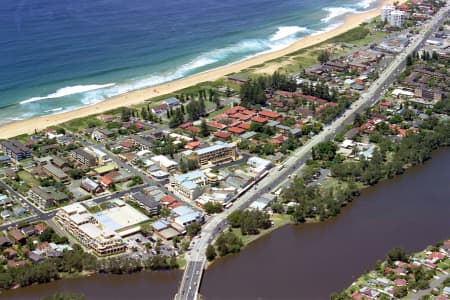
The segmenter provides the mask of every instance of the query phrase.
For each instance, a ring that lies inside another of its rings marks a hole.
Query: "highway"
[[[307,159],[311,149],[321,142],[332,139],[336,133],[344,128],[345,124],[352,121],[356,113],[361,113],[368,107],[374,104],[392,83],[396,77],[405,67],[406,56],[420,48],[424,42],[441,23],[447,15],[450,7],[446,6],[424,26],[421,31],[411,42],[391,63],[383,72],[380,76],[360,98],[352,104],[350,108],[330,125],[294,153],[284,164],[284,168],[281,169],[277,168],[272,169],[269,174],[235,201],[232,207],[225,211],[210,218],[202,229],[201,236],[196,240],[192,250],[186,254],[187,265],[181,282],[180,287],[175,299],[180,300],[193,300],[197,299],[203,272],[198,273],[200,265],[206,265],[206,259],[205,255],[206,247],[212,242],[219,232],[225,228],[224,224],[228,215],[237,210],[243,209],[263,194],[270,191],[284,181],[288,176],[301,168]]]

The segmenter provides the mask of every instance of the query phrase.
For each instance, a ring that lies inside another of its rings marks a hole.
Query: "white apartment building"
[[[396,10],[395,6],[391,5],[384,5],[381,10],[381,19],[384,23],[384,21],[388,21],[389,23],[390,15],[391,13]]]
[[[115,232],[106,227],[103,227],[91,213],[80,203],[75,203],[59,209],[56,215],[56,220],[61,224],[63,228],[77,239],[84,246],[93,250],[98,256],[104,256],[119,253],[125,251],[125,245],[122,238]]]
[[[401,27],[404,25],[405,17],[405,12],[397,10],[396,10],[392,12],[391,12],[390,16],[389,21],[390,26],[397,27]]]

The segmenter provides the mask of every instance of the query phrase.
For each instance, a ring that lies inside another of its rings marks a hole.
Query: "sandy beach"
[[[371,19],[379,15],[383,4],[392,4],[392,0],[384,1],[377,9],[348,16],[345,20],[342,25],[330,31],[302,38],[286,48],[276,51],[264,54],[245,60],[207,71],[178,80],[160,85],[134,91],[111,98],[97,104],[80,108],[75,110],[58,114],[43,116],[25,120],[5,124],[0,126],[0,138],[7,138],[26,133],[30,133],[39,130],[77,118],[84,117],[92,114],[96,114],[120,107],[128,107],[142,102],[153,97],[170,93],[195,85],[202,82],[216,80],[227,74],[235,73],[255,65],[261,64],[267,61],[272,60],[290,53],[322,42],[356,27],[362,23]]]

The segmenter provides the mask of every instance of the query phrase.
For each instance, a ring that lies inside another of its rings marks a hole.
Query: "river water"
[[[376,260],[382,259],[392,247],[403,247],[409,252],[419,251],[428,245],[450,237],[450,152],[448,148],[435,152],[432,159],[423,166],[414,167],[401,176],[365,190],[357,200],[343,211],[338,217],[326,222],[296,226],[287,226],[272,233],[251,244],[243,252],[219,260],[205,274],[200,293],[207,299],[328,299],[332,292],[342,290],[365,271],[372,268]],[[182,272],[168,272],[142,273],[124,276],[94,276],[83,279],[63,280],[44,285],[10,291],[0,296],[0,298],[15,300],[35,299],[57,291],[74,291],[86,293],[87,299],[172,299],[175,294]]]

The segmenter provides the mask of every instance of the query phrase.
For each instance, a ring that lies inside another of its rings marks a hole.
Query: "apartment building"
[[[33,155],[30,149],[18,141],[13,139],[9,140],[5,140],[0,142],[0,149],[9,157],[14,161],[19,161],[24,159],[29,158]]]
[[[72,235],[83,245],[88,248],[93,250],[98,256],[105,256],[123,252],[126,248],[123,240],[117,233],[102,225],[98,221],[84,206],[79,203],[75,203],[59,209],[56,215],[56,219],[66,231]]]
[[[70,155],[74,160],[82,165],[89,167],[91,167],[97,165],[97,161],[95,156],[87,152],[83,149],[81,147],[70,152]]]
[[[213,145],[207,147],[194,150],[187,150],[181,153],[185,158],[190,159],[197,161],[200,166],[204,166],[210,164],[218,164],[230,161],[234,161],[238,158],[237,147],[235,143],[227,143],[218,141]]]
[[[53,187],[41,187],[37,186],[32,188],[28,191],[28,195],[31,200],[41,208],[48,208],[52,206],[68,199],[68,196],[64,193],[58,191]]]
[[[198,171],[194,171],[179,175],[174,175],[171,179],[170,185],[174,192],[186,198],[186,199],[193,200],[200,196],[202,192],[202,188],[208,184],[208,179],[206,175],[201,171],[197,170]]]

